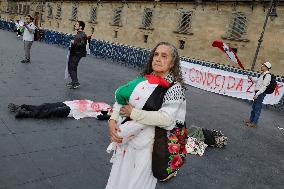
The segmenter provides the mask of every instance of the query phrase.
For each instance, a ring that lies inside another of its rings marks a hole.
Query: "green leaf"
[[[166,169],[168,174],[170,174],[172,171],[173,170],[169,167]]]

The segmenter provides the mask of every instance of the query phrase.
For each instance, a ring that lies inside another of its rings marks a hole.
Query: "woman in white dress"
[[[186,105],[182,75],[180,70],[179,57],[177,50],[174,46],[166,42],[160,42],[152,51],[149,60],[141,76],[121,87],[116,92],[116,102],[113,107],[113,112],[109,122],[109,130],[112,142],[107,151],[114,151],[111,161],[113,164],[106,188],[107,189],[155,189],[157,181],[152,172],[152,154],[155,131],[155,127],[159,127],[168,130],[173,129],[176,125],[185,123]],[[153,95],[157,86],[169,87],[162,98],[161,107],[156,111],[145,110],[145,105],[153,102]]]

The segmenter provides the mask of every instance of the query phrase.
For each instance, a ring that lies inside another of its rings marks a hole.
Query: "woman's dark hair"
[[[83,31],[85,27],[85,23],[82,21],[76,21],[80,24],[78,25],[82,27],[82,29]]]
[[[156,50],[159,46],[164,45],[170,47],[172,52],[171,52],[173,64],[174,64],[170,71],[170,75],[171,73],[174,78],[174,81],[178,82],[184,87],[185,87],[184,82],[181,71],[180,64],[180,59],[177,48],[173,45],[171,43],[165,42],[159,42],[151,52],[149,58],[149,59],[144,69],[141,74],[142,75],[150,74],[153,72],[152,65],[153,58]]]

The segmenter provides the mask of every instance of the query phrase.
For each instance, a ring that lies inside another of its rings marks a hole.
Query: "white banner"
[[[231,72],[224,71],[219,69],[212,68],[195,64],[189,63],[190,62],[181,61],[181,68],[185,82],[185,83],[198,88],[208,91],[220,94],[238,98],[252,100],[254,95],[255,85],[253,82],[248,79],[248,76]],[[269,104],[273,105],[278,103],[282,97],[284,93],[284,82],[278,82],[278,86],[275,90],[274,93],[266,95],[263,104]]]

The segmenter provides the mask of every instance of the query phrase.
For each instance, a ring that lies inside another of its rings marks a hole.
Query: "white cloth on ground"
[[[101,115],[101,111],[106,111],[111,112],[112,109],[111,106],[103,102],[96,102],[89,100],[74,100],[72,101],[66,101],[62,103],[66,104],[70,109],[70,112],[68,116],[69,117],[73,117],[78,120],[79,119],[87,117],[96,117],[99,115]]]

